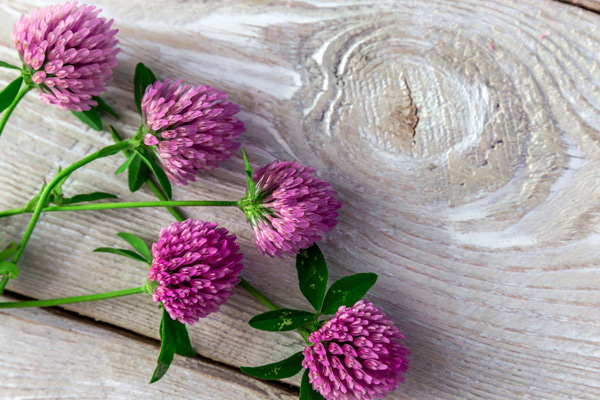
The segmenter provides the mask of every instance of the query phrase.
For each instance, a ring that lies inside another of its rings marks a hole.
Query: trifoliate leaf
[[[319,393],[314,390],[309,382],[309,371],[307,368],[304,372],[301,383],[299,400],[325,400],[323,396]]]
[[[241,371],[248,375],[258,378],[268,380],[284,379],[296,375],[302,368],[302,361],[304,357],[301,351],[286,359],[275,363],[274,363],[258,367],[240,367]]]
[[[364,296],[377,280],[377,275],[373,273],[360,273],[354,275],[348,276],[340,279],[331,285],[325,297],[322,308],[321,313],[326,315],[335,313],[339,307],[343,305],[348,307],[353,305]]]
[[[13,263],[9,261],[0,261],[0,276],[7,276],[11,279],[15,279],[19,273],[19,269],[16,264]]]
[[[75,116],[91,128],[97,131],[102,131],[103,127],[102,122],[97,109],[93,106],[90,110],[78,112],[74,111],[71,111]]]
[[[158,164],[153,160],[152,156],[146,154],[138,150],[138,153],[146,164],[152,171],[156,177],[158,182],[162,189],[168,199],[171,199],[172,195],[172,188],[169,180],[166,174]]]
[[[130,191],[134,192],[138,190],[142,187],[149,177],[150,171],[149,167],[143,162],[141,156],[137,153],[133,153],[133,158],[129,165],[128,176],[128,182]]]
[[[87,202],[91,202],[99,200],[110,199],[117,199],[118,197],[114,194],[103,192],[92,192],[94,193],[76,195],[70,198],[66,198],[62,199],[62,204],[64,205],[80,203]]]
[[[21,76],[11,82],[5,89],[0,92],[0,113],[10,106],[14,100],[16,98],[23,81],[23,77]]]
[[[105,248],[98,248],[92,251],[94,252],[105,253],[110,253],[130,258],[139,261],[146,263],[147,263],[146,259],[137,253],[133,251],[127,249]]]
[[[0,261],[9,259],[17,250],[18,249],[18,245],[17,243],[13,241],[5,248],[1,251],[0,252]]]
[[[254,317],[249,321],[249,325],[256,329],[273,332],[280,331],[290,331],[302,326],[314,319],[314,314],[306,311],[287,309],[277,309],[279,310],[270,311],[260,314]]]
[[[248,190],[249,196],[250,194],[250,199],[254,200],[256,196],[256,187],[255,183],[252,179],[252,169],[248,160],[247,155],[244,148],[242,148],[242,152],[244,161],[245,168],[245,172],[247,176]]]
[[[138,63],[136,67],[134,78],[134,96],[137,109],[141,115],[141,101],[147,86],[155,82],[156,78],[152,71],[148,68],[142,63]]]
[[[152,254],[149,248],[144,241],[140,238],[130,233],[121,232],[117,234],[128,243],[148,262],[152,262],[153,258]]]
[[[327,287],[328,275],[328,268],[324,256],[316,243],[307,249],[301,251],[296,258],[296,265],[300,289],[305,297],[316,310],[321,310]]]
[[[22,69],[18,67],[11,64],[7,63],[3,61],[0,61],[0,67],[2,67],[16,70],[20,70]]]
[[[119,119],[118,115],[104,100],[97,96],[92,97],[92,99],[96,101],[99,104],[95,107],[97,110],[101,110],[113,116],[114,118]]]

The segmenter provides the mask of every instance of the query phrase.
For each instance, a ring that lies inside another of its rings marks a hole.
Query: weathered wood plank
[[[156,357],[159,351],[158,343],[127,334],[99,324],[77,319],[60,312],[30,309],[24,310],[0,311],[0,354],[0,399],[66,398],[87,399],[130,399],[134,398],[155,399],[256,399],[294,399],[298,396],[291,390],[254,380],[228,368],[197,359],[176,358],[168,374],[160,381],[151,385],[147,383],[156,364]],[[15,301],[11,298],[2,297],[2,301]]]
[[[397,320],[414,354],[406,385],[390,398],[597,398],[600,394],[598,244],[600,140],[599,15],[560,2],[491,0],[364,2],[308,1],[279,3],[229,1],[186,3],[102,1],[105,14],[117,19],[123,50],[114,83],[106,97],[123,116],[119,124],[124,132],[134,133],[138,120],[130,97],[134,64],[142,59],[162,77],[173,77],[223,88],[241,105],[247,128],[243,144],[258,165],[280,157],[315,166],[324,178],[333,182],[344,204],[339,227],[322,244],[335,278],[351,272],[373,270],[382,277],[370,296]],[[151,240],[171,219],[162,209],[45,215],[22,262],[22,275],[9,288],[32,297],[46,298],[122,288],[144,282],[145,266],[91,253],[92,248],[119,243],[114,234],[129,230]],[[69,115],[43,105],[31,94],[17,110],[0,142],[0,208],[20,205],[35,192],[34,183],[51,177],[57,165],[66,165],[111,141],[109,135],[87,131]],[[241,292],[218,313],[191,329],[194,346],[201,355],[233,365],[254,365],[277,360],[302,348],[296,336],[252,332],[245,322],[261,308]],[[274,260],[257,257],[243,216],[235,210],[194,210],[189,215],[217,221],[239,235],[246,254],[246,277],[284,306],[307,307],[298,294],[293,259]],[[159,315],[149,299],[139,295],[128,300],[69,306],[72,310],[156,339]],[[235,199],[243,194],[242,162],[238,155],[219,170],[200,178],[197,184],[175,190],[175,198]],[[71,193],[98,190],[112,191],[124,199],[151,200],[150,193],[127,194],[124,179],[111,174],[121,159],[100,161],[76,174],[66,188]],[[43,1],[1,2],[0,21],[12,21]],[[1,242],[18,238],[28,220],[24,216],[3,221]],[[0,25],[0,59],[15,61],[10,45],[10,24]],[[13,77],[10,71],[0,71],[2,85]]]

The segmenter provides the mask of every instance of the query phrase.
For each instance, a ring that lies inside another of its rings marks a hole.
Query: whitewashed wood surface
[[[153,385],[139,384],[148,379],[148,371],[155,367],[159,343],[109,327],[58,312],[38,309],[0,311],[2,330],[0,345],[0,366],[3,371],[3,377],[0,381],[0,399],[33,398],[112,399],[118,398],[169,399],[198,399],[198,392],[205,398],[217,399],[222,398],[242,400],[284,399],[289,400],[297,398],[293,391],[278,387],[232,372],[229,368],[197,358],[176,358],[169,373],[164,379]],[[15,301],[15,298],[2,297],[3,301]]]
[[[394,317],[413,353],[406,381],[389,399],[594,399],[600,397],[600,241],[598,215],[600,208],[600,15],[580,7],[550,0],[312,1],[291,2],[235,1],[178,2],[174,1],[94,1],[116,22],[122,47],[113,85],[104,97],[122,116],[116,125],[130,136],[139,124],[131,90],[134,65],[142,60],[161,78],[180,78],[189,83],[206,83],[225,90],[240,104],[247,129],[242,142],[256,166],[280,157],[313,166],[339,191],[343,206],[338,227],[321,244],[334,278],[354,272],[375,271],[381,277],[368,298]],[[0,371],[4,398],[64,398],[86,386],[92,398],[96,386],[118,373],[120,383],[153,397],[170,387],[181,389],[191,377],[208,385],[212,373],[231,378],[230,390],[219,397],[209,392],[223,384],[197,388],[196,398],[253,398],[259,387],[274,398],[290,395],[286,387],[246,380],[234,367],[275,361],[302,349],[300,337],[254,331],[246,325],[249,318],[264,309],[240,289],[224,308],[190,329],[193,346],[202,358],[180,362],[161,386],[145,386],[157,348],[158,328],[160,314],[149,298],[142,296],[64,307],[87,318],[80,320],[54,313],[13,311],[1,316],[0,340],[9,340],[31,331],[34,339],[40,323],[60,342],[47,341],[47,352],[24,341],[12,345]],[[8,285],[9,292],[40,299],[113,290],[143,284],[147,267],[115,256],[92,254],[92,248],[119,244],[118,231],[134,232],[151,242],[172,217],[163,209],[44,214],[22,260],[20,277]],[[0,140],[0,209],[19,206],[32,197],[43,180],[51,179],[58,165],[65,166],[111,142],[110,134],[90,131],[68,113],[42,104],[35,94],[28,94],[13,116]],[[293,258],[273,259],[257,256],[244,216],[235,209],[186,209],[189,216],[219,222],[238,235],[246,257],[245,277],[283,306],[308,308],[298,291]],[[175,190],[175,199],[237,199],[243,194],[245,181],[239,153],[219,169],[201,177],[196,184]],[[65,186],[67,195],[99,190],[116,193],[124,200],[152,200],[150,192],[128,193],[124,177],[112,174],[123,158],[115,156],[78,171]],[[94,332],[88,346],[132,346],[145,367],[126,368],[104,361],[91,370],[84,356],[73,359],[65,343],[73,338],[61,328],[72,324]],[[0,60],[18,62],[10,41],[12,24],[21,14],[50,1],[0,1]],[[35,375],[39,366],[61,368],[71,361],[76,365],[64,388],[49,387],[43,394]],[[1,220],[0,245],[19,239],[29,219],[28,215]],[[128,331],[124,334],[90,323],[88,317]],[[13,71],[0,70],[0,86],[15,78]],[[206,373],[203,358],[222,364]],[[114,398],[131,398],[123,388],[109,393]],[[30,376],[15,379],[11,367]]]

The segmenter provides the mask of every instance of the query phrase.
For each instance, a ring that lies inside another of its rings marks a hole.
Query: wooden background
[[[322,178],[332,181],[344,204],[338,226],[321,244],[335,278],[357,271],[375,271],[381,277],[368,298],[395,318],[413,353],[406,381],[389,399],[594,399],[600,398],[600,236],[598,232],[600,203],[600,19],[597,0],[562,2],[546,0],[248,1],[102,1],[94,1],[116,22],[122,47],[114,82],[105,98],[122,116],[116,125],[130,136],[140,123],[133,103],[132,80],[135,63],[142,60],[161,78],[180,78],[189,83],[205,83],[226,90],[243,111],[240,116],[248,128],[242,140],[256,166],[278,157],[317,167]],[[298,377],[283,383],[263,382],[245,377],[235,367],[276,361],[303,348],[298,336],[253,331],[247,325],[248,318],[264,309],[240,289],[227,305],[189,330],[198,358],[177,360],[164,381],[147,386],[157,356],[159,312],[146,295],[46,310],[17,310],[0,312],[0,398],[98,398],[291,399],[297,396]],[[22,274],[8,285],[9,299],[62,297],[113,290],[144,284],[145,265],[114,256],[92,254],[92,248],[119,244],[116,232],[129,231],[152,242],[172,218],[164,209],[144,210],[44,214],[21,262]],[[68,113],[45,105],[32,93],[19,105],[0,140],[0,207],[22,206],[56,170],[112,142],[109,134],[91,131]],[[244,216],[235,209],[186,209],[187,215],[219,222],[238,235],[246,255],[245,277],[283,306],[308,308],[298,291],[293,258],[273,259],[257,256]],[[175,199],[237,199],[243,195],[245,181],[240,153],[219,169],[201,177],[196,184],[175,189]],[[123,200],[153,200],[150,192],[128,193],[124,177],[112,173],[122,161],[120,154],[78,171],[65,186],[67,195],[100,190],[116,193]],[[53,2],[0,0],[0,60],[19,62],[11,42],[12,25],[20,14]],[[0,245],[19,239],[30,216],[1,220]],[[16,77],[13,71],[0,69],[0,88]]]

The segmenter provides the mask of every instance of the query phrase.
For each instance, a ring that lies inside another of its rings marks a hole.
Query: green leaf
[[[299,400],[325,400],[323,396],[319,393],[314,390],[309,382],[309,371],[307,368],[304,372],[301,383]]]
[[[16,97],[18,93],[23,81],[23,77],[21,76],[11,82],[0,94],[0,113],[10,106]]]
[[[137,109],[141,115],[141,101],[147,86],[155,82],[156,78],[152,71],[148,68],[142,63],[138,63],[136,67],[134,78],[134,96]]]
[[[70,175],[69,173],[61,178],[59,182],[58,181],[52,190],[51,193],[59,197],[62,197],[63,193],[62,188],[63,185],[69,177]],[[57,177],[62,171],[62,169],[59,165],[57,172]]]
[[[22,69],[18,67],[11,64],[7,63],[3,61],[0,61],[0,67],[2,67],[16,70],[20,70]]]
[[[114,117],[114,118],[119,119],[118,115],[104,100],[97,96],[95,96],[91,98],[94,100],[99,104],[94,108],[96,108],[105,112],[106,112]]]
[[[5,248],[1,251],[0,252],[0,260],[5,260],[10,258],[16,252],[18,248],[18,244],[17,243],[13,241]]]
[[[303,339],[307,345],[310,344],[309,339],[309,335],[310,335],[309,331],[305,328],[298,328],[298,332]]]
[[[143,240],[135,235],[123,232],[119,232],[118,236],[125,240],[128,243],[136,250],[137,250],[139,254],[143,256],[146,261],[152,262],[153,258],[151,251]]]
[[[0,261],[0,275],[3,276],[7,276],[11,279],[15,279],[19,273],[19,269],[16,264],[13,263],[9,261]]]
[[[286,359],[275,363],[274,363],[258,367],[240,367],[241,371],[250,376],[267,380],[274,380],[287,378],[296,375],[302,368],[302,361],[304,357],[301,351]]]
[[[172,195],[172,188],[169,180],[166,174],[158,164],[153,160],[151,156],[150,157],[146,155],[142,152],[138,150],[138,154],[141,156],[145,163],[149,166],[156,177],[158,182],[165,194],[168,199],[171,199]]]
[[[287,309],[277,309],[279,310],[270,311],[260,314],[252,318],[249,322],[250,326],[256,329],[273,332],[280,331],[290,331],[302,326],[314,319],[314,314],[306,311]]]
[[[335,313],[339,307],[343,305],[347,306],[351,306],[363,297],[375,283],[377,279],[377,275],[373,273],[361,273],[349,276],[340,279],[331,285],[325,297],[322,308],[321,313],[326,315]]]
[[[99,200],[108,199],[117,199],[118,197],[114,194],[103,192],[92,192],[94,193],[76,195],[70,198],[65,198],[62,202],[63,205],[79,203],[86,202],[91,202]]]
[[[138,153],[133,153],[134,157],[129,166],[128,177],[128,182],[130,191],[134,192],[140,189],[149,177],[150,170],[142,160]]]
[[[244,148],[242,148],[242,152],[245,166],[245,171],[247,176],[248,188],[249,196],[250,194],[250,199],[254,200],[256,195],[256,187],[255,183],[252,179],[252,169],[250,165]]]
[[[163,377],[168,370],[173,360],[175,354],[192,357],[196,355],[190,343],[186,327],[178,321],[172,320],[168,313],[164,309],[160,327],[161,345],[161,350],[157,362],[157,366],[149,383],[154,383]]]
[[[116,129],[113,125],[109,125],[109,129],[112,137],[115,143],[116,144],[117,144],[123,141],[120,135]],[[128,157],[132,154],[132,150],[128,149],[121,150],[125,156]]]
[[[127,170],[134,159],[137,155],[134,153],[132,153],[122,165],[115,171],[115,175],[118,175]]]
[[[165,320],[171,317],[164,311],[160,326],[161,346],[156,368],[150,381],[151,384],[159,380],[165,375],[169,368],[173,360],[175,352],[175,344],[169,340],[168,340],[165,329]]]
[[[142,256],[138,254],[133,251],[127,249],[105,248],[98,248],[92,251],[94,252],[105,253],[110,253],[130,258],[139,261],[146,263],[148,262]]]
[[[102,122],[97,109],[93,107],[87,111],[83,111],[79,112],[71,111],[75,116],[91,128],[97,131],[102,131],[103,127]]]
[[[47,198],[46,203],[44,207],[52,203],[60,206],[64,204],[63,188],[62,187],[68,178],[69,178],[70,174],[67,174],[60,179],[56,184],[52,190]],[[57,173],[57,177],[62,171],[62,169],[59,165]]]
[[[62,206],[64,203],[62,195],[58,195],[54,193],[51,193],[48,197],[48,202],[49,204],[53,204],[57,206]]]
[[[176,320],[173,320],[166,311],[163,311],[163,315],[165,331],[168,339],[169,340],[175,343],[175,353],[182,356],[189,357],[195,357],[196,353],[191,344],[187,330],[186,325]]]
[[[100,150],[96,158],[97,159],[110,156],[116,154],[121,151],[123,151],[121,144],[117,144],[109,146],[108,146]]]
[[[307,249],[301,251],[296,258],[296,266],[298,277],[300,290],[305,297],[316,310],[321,310],[327,287],[328,275],[328,268],[324,256],[316,243]]]

